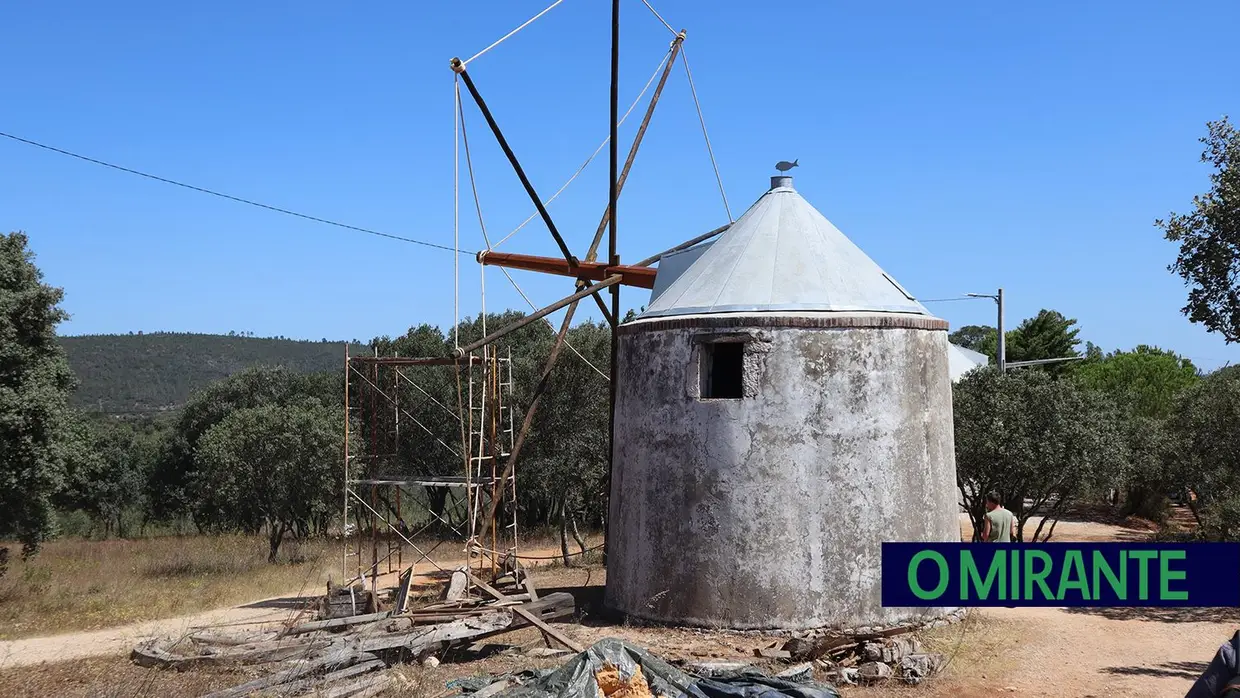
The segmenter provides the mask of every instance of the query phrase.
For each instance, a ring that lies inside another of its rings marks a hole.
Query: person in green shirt
[[[1014,515],[1008,510],[1002,507],[998,493],[991,492],[987,495],[985,505],[987,510],[984,521],[982,536],[983,542],[998,543],[1011,543],[1016,537],[1016,521]]]

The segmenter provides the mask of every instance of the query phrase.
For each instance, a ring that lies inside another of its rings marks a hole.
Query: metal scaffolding
[[[430,554],[447,542],[461,543],[469,564],[479,574],[490,568],[492,578],[499,576],[509,555],[515,560],[518,544],[516,470],[499,475],[500,462],[512,455],[514,430],[512,355],[490,344],[459,358],[414,358],[391,356],[351,356],[346,348],[343,521],[345,529],[342,570],[348,585],[366,581],[375,594],[384,573],[403,572],[425,561],[442,570]],[[454,380],[458,396],[456,410],[437,399],[423,384],[429,378]],[[439,424],[427,426],[427,411],[441,418]],[[453,427],[444,429],[445,418]]]

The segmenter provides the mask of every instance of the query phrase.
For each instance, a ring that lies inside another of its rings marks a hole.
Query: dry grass
[[[0,578],[0,640],[111,627],[139,621],[176,616],[301,591],[319,593],[330,571],[339,571],[339,545],[322,540],[299,544],[288,542],[280,557],[294,562],[267,563],[265,539],[258,537],[231,536],[193,536],[148,539],[99,541],[63,540],[49,542],[31,562],[13,561],[7,574]]]
[[[0,641],[77,631],[94,630],[224,608],[271,597],[321,594],[329,577],[340,581],[341,542],[319,539],[303,542],[287,541],[281,546],[280,563],[268,564],[265,536],[194,536],[98,541],[71,539],[50,541],[31,562],[11,561],[8,573],[0,579]],[[461,559],[460,544],[443,542],[433,556],[442,564]],[[559,543],[541,539],[522,540],[523,550],[549,555]],[[417,540],[422,550],[429,550],[435,543]],[[405,564],[417,556],[406,547]],[[386,545],[379,543],[381,556]],[[437,593],[437,588],[421,591]]]
[[[123,657],[108,657],[40,665],[0,671],[0,696],[54,696],[68,698],[132,698],[143,697],[190,698],[242,683],[249,679],[239,672],[220,670],[199,670],[183,672],[152,670],[135,665]]]

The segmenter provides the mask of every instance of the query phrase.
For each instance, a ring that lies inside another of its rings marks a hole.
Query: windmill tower
[[[930,313],[795,191],[791,176],[772,176],[772,187],[717,240],[662,258],[648,310],[620,328],[607,591],[608,606],[653,621],[743,629],[790,629],[884,625],[944,614],[952,609],[884,608],[881,604],[880,548],[883,541],[959,541],[947,324]]]

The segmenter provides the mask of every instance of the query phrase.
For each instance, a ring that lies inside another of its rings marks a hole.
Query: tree
[[[1034,514],[1043,516],[1030,540],[1049,540],[1057,522],[1070,506],[1099,486],[1114,481],[1124,462],[1124,444],[1113,404],[1100,393],[1084,388],[1072,381],[1058,380],[1041,371],[1016,371],[1000,374],[996,368],[984,367],[970,372],[952,389],[958,481],[963,506],[973,520],[975,541],[981,533],[986,493],[996,491],[1018,520],[1018,541],[1025,541],[1025,524]]]
[[[60,508],[83,510],[104,527],[104,537],[115,534],[125,537],[124,515],[139,508],[144,502],[145,485],[159,455],[159,434],[141,432],[128,423],[105,419],[89,421],[80,417],[74,426],[74,446],[66,464],[65,486],[56,498]]]
[[[1079,356],[1076,346],[1081,342],[1077,337],[1079,329],[1074,327],[1076,320],[1067,318],[1057,311],[1042,309],[1035,317],[1024,320],[1008,337],[1006,350],[1008,360],[1019,361]]]
[[[1191,507],[1201,531],[1206,537],[1224,540],[1237,540],[1240,536],[1240,472],[1236,466],[1240,458],[1240,372],[1234,368],[1215,371],[1187,390],[1169,423],[1172,438],[1167,457],[1178,479],[1197,496]]]
[[[1174,478],[1174,473],[1166,467],[1165,458],[1168,438],[1165,423],[1175,410],[1178,397],[1200,380],[1199,372],[1189,359],[1156,347],[1140,345],[1131,351],[1115,351],[1100,359],[1090,359],[1075,367],[1072,375],[1084,386],[1107,393],[1120,409],[1127,422],[1124,427],[1130,461],[1125,483],[1117,483],[1125,488],[1124,512],[1162,521],[1166,513],[1168,492],[1183,488]]]
[[[1179,244],[1179,253],[1169,270],[1180,276],[1189,288],[1188,300],[1182,311],[1192,322],[1201,324],[1209,331],[1221,334],[1229,344],[1240,340],[1240,228],[1240,132],[1225,118],[1207,123],[1208,135],[1198,140],[1205,145],[1201,160],[1215,168],[1210,176],[1211,188],[1205,195],[1194,196],[1192,213],[1171,214],[1169,218],[1156,220],[1155,225],[1164,231],[1165,239]]]
[[[207,430],[195,451],[197,508],[206,512],[202,518],[252,533],[265,526],[269,542],[269,562],[275,562],[280,545],[287,533],[302,539],[316,530],[315,522],[323,520],[338,508],[344,485],[339,465],[343,430],[341,411],[327,407],[311,397],[293,405],[266,405],[235,410]]]
[[[64,292],[44,283],[42,273],[34,264],[34,256],[23,232],[0,236],[0,539],[18,539],[22,544],[23,557],[33,555],[52,530],[52,497],[61,485],[66,451],[70,446],[67,400],[76,383],[55,333],[57,325],[69,317],[59,306]],[[0,575],[7,557],[7,548],[0,548]]]
[[[195,394],[182,410],[169,436],[168,451],[151,474],[148,487],[153,516],[158,519],[166,519],[187,514],[195,509],[193,505],[199,494],[194,488],[197,465],[195,454],[199,441],[207,431],[237,410],[268,405],[284,405],[308,396],[320,397],[325,401],[335,400],[330,404],[342,404],[342,397],[314,393],[329,388],[324,378],[313,375],[300,375],[283,368],[256,367],[242,371]],[[213,522],[201,517],[205,510],[199,509],[194,522],[201,528],[211,526]]]
[[[966,325],[949,334],[949,342],[974,351],[984,352],[988,338],[995,344],[994,338],[997,334],[997,330],[993,327],[984,325]]]
[[[1122,407],[1134,414],[1155,419],[1165,419],[1171,415],[1176,405],[1175,400],[1180,393],[1200,380],[1199,371],[1190,360],[1170,351],[1147,345],[1139,345],[1130,351],[1114,351],[1097,361],[1092,361],[1076,367],[1075,375],[1085,386],[1106,392]]]
[[[1006,345],[1006,360],[1010,362],[1080,356],[1077,350],[1079,329],[1075,327],[1077,321],[1066,317],[1057,311],[1042,309],[1036,316],[1024,320],[1016,328],[1005,333]],[[992,331],[983,335],[976,350],[986,354],[994,361],[997,356],[997,332]],[[1069,370],[1065,364],[1050,364],[1040,368],[1055,375],[1059,375]]]
[[[607,380],[577,356],[565,356],[557,363],[548,389],[542,401],[535,423],[541,438],[530,443],[519,478],[525,506],[547,513],[545,518],[558,519],[561,539],[561,550],[567,565],[571,559],[568,549],[568,535],[571,531],[582,554],[586,551],[586,544],[578,529],[578,521],[597,523],[605,518],[607,502],[609,389]],[[605,371],[610,359],[610,330],[606,325],[586,322],[571,328],[567,338],[571,345],[595,366]]]

